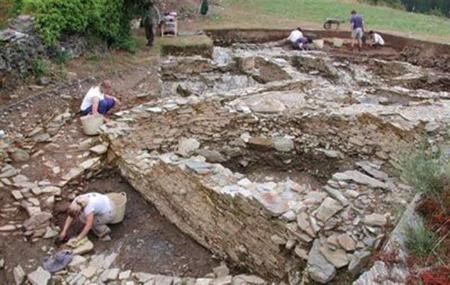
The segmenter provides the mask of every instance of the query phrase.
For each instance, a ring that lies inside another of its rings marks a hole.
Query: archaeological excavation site
[[[162,55],[156,60],[139,64],[131,63],[108,75],[70,81],[64,85],[18,90],[25,96],[1,109],[0,127],[7,133],[0,141],[1,153],[0,276],[1,284],[228,285],[259,284],[353,284],[357,285],[408,284],[411,276],[407,248],[408,230],[421,222],[416,209],[421,197],[409,180],[402,177],[402,166],[408,153],[425,144],[431,149],[440,149],[444,159],[450,154],[448,124],[450,120],[450,46],[397,38],[395,45],[355,55],[334,45],[333,39],[344,35],[339,32],[307,31],[314,37],[325,41],[322,49],[301,52],[276,43],[289,32],[284,30],[237,30],[211,29],[198,36],[200,45],[180,46],[169,41],[161,47]],[[59,251],[53,242],[63,226],[69,204],[76,196],[88,192],[125,192],[128,199],[123,223],[112,225],[109,242],[89,236],[90,241],[70,253],[71,261],[63,271],[51,274],[42,267],[45,258]],[[80,98],[91,86],[106,78],[126,97],[95,136],[84,136],[76,111]],[[51,106],[54,112],[38,112]]]

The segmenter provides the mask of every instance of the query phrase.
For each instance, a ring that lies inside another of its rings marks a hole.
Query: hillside
[[[421,39],[441,42],[446,43],[450,43],[450,19],[433,16],[412,13],[381,6],[373,6],[359,3],[355,1],[340,0],[336,1],[332,0],[224,0],[219,4],[224,7],[218,11],[214,17],[216,20],[209,24],[213,26],[242,27],[284,27],[300,25],[311,28],[321,28],[324,20],[328,17],[338,17],[347,19],[351,10],[355,9],[365,17],[367,28]],[[346,23],[342,29],[349,29]]]

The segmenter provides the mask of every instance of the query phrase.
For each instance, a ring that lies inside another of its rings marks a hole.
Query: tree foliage
[[[378,5],[379,4],[384,4],[395,7],[402,7],[408,11],[414,12],[434,14],[434,15],[445,16],[450,17],[450,0],[365,0],[365,2]]]
[[[51,46],[55,45],[62,34],[74,34],[91,35],[102,38],[107,41],[109,45],[114,45],[123,48],[130,48],[131,43],[130,34],[130,21],[134,15],[140,12],[139,9],[142,5],[143,0],[23,0],[23,12],[30,13],[35,16],[36,29],[47,46]]]

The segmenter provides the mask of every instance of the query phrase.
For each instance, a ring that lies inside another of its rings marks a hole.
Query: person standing
[[[350,21],[352,34],[352,39],[351,48],[353,49],[355,44],[357,43],[358,45],[359,50],[361,50],[363,45],[364,27],[364,21],[362,16],[358,14],[354,9],[351,13]]]
[[[143,8],[143,12],[142,23],[144,27],[145,31],[145,35],[147,40],[147,46],[152,47],[154,42],[155,34],[155,23],[159,25],[161,20],[159,11],[156,6],[153,0],[148,0],[144,3]]]
[[[200,13],[202,16],[206,16],[208,12],[209,8],[208,0],[202,0],[200,8]]]

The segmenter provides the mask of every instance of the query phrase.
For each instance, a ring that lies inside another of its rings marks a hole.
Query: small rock
[[[74,255],[72,260],[69,264],[68,266],[71,271],[79,271],[81,266],[85,264],[87,260],[86,258],[80,255]]]
[[[214,268],[213,271],[217,279],[218,278],[224,277],[228,275],[229,275],[230,271],[226,265],[225,264],[221,264],[223,265]]]
[[[189,156],[200,147],[200,142],[194,138],[185,138],[181,140],[180,140],[178,145],[178,149],[177,152],[181,155],[185,157],[187,157]]]
[[[340,268],[346,266],[349,262],[345,251],[339,248],[340,249],[333,250],[329,247],[326,245],[324,245],[320,247],[320,251],[327,260],[333,264],[336,268]]]
[[[281,137],[277,138],[274,138],[273,141],[273,146],[277,151],[282,152],[289,152],[293,150],[294,148],[294,144],[293,140],[287,137]]]
[[[35,271],[27,275],[28,281],[33,285],[47,285],[51,277],[51,274],[43,269],[42,267],[37,267],[39,268]]]
[[[218,278],[214,280],[213,279],[212,285],[232,285],[232,276],[223,276],[225,277]]]
[[[24,198],[21,191],[17,190],[13,190],[11,193],[15,200],[22,200]]]
[[[130,278],[131,276],[131,270],[126,270],[128,271],[124,271],[120,273],[118,278],[120,279],[118,280],[125,280]]]
[[[16,162],[25,162],[30,160],[30,156],[28,152],[22,149],[17,149],[11,154],[11,158]]]
[[[325,222],[343,208],[341,204],[335,200],[329,197],[327,197],[322,203],[318,209],[317,216],[317,218],[321,220],[323,222]]]
[[[15,282],[16,285],[18,285],[22,284],[24,280],[26,275],[23,269],[20,265],[17,265],[13,270],[13,274]]]
[[[320,242],[317,238],[314,242],[308,257],[308,265],[307,270],[311,278],[316,281],[322,284],[325,284],[331,281],[335,277],[336,273],[336,268],[321,254],[320,249]]]
[[[355,275],[359,274],[369,261],[372,254],[368,251],[362,251],[360,252],[356,252],[353,256],[349,264],[348,268],[349,272]]]
[[[381,227],[385,225],[387,221],[386,222],[386,217],[380,214],[374,214],[364,216],[363,223],[370,226],[379,226]]]
[[[108,146],[103,144],[100,144],[95,146],[91,148],[90,147],[90,151],[98,155],[101,155],[107,152]]]
[[[206,161],[212,163],[221,163],[226,161],[226,158],[219,152],[215,150],[201,149],[196,151],[197,154],[202,156],[205,157]]]
[[[7,232],[16,230],[16,226],[12,225],[6,225],[1,227],[0,228],[0,232]]]
[[[104,282],[109,281],[111,281],[117,279],[118,276],[120,271],[118,268],[114,268],[112,269],[108,269],[103,272],[100,277],[100,280]]]
[[[347,251],[352,251],[356,249],[356,242],[347,234],[342,234],[337,237],[337,238],[339,245],[340,245]]]

